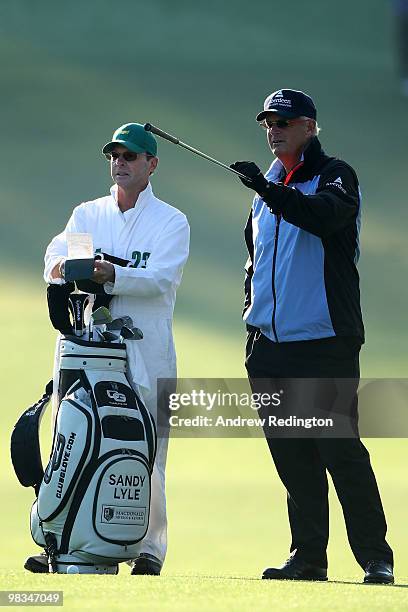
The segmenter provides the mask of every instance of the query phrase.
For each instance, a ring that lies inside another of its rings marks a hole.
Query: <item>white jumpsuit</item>
[[[102,252],[131,261],[134,267],[122,267],[115,265],[115,282],[104,284],[105,291],[113,296],[109,306],[112,316],[130,315],[135,325],[143,331],[143,340],[127,342],[128,358],[131,379],[137,389],[142,385],[142,393],[145,404],[157,421],[157,378],[176,378],[176,358],[172,332],[172,321],[177,288],[181,280],[183,267],[188,257],[189,245],[189,227],[185,214],[155,197],[149,184],[140,194],[134,207],[122,214],[117,203],[117,186],[111,187],[111,195],[83,203],[75,208],[64,231],[52,240],[46,251],[44,278],[46,282],[53,282],[50,275],[56,264],[67,256],[66,232],[92,233],[95,252]],[[159,436],[155,466],[153,471],[150,521],[148,531],[141,545],[141,552],[153,555],[163,562],[166,554],[167,544],[167,528],[165,486],[165,473],[168,439]],[[58,341],[54,370],[54,385],[58,378],[56,374],[59,360]]]

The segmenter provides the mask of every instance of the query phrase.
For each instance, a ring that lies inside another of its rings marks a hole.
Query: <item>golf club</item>
[[[110,312],[108,308],[102,306],[98,308],[92,313],[92,317],[94,325],[104,325],[111,322],[113,320]]]
[[[121,330],[124,326],[128,327],[132,327],[133,325],[133,321],[130,316],[125,315],[120,317],[119,317],[106,324],[107,330],[113,331],[117,331]]]
[[[104,341],[111,342],[118,340],[119,336],[113,333],[108,331],[103,331],[105,332],[101,332],[104,339]]]
[[[181,141],[176,137],[167,133],[153,125],[147,122],[144,126],[145,130],[150,132],[167,140],[172,143],[180,146],[195,154],[200,156],[209,161],[216,164],[246,180],[251,180],[249,177],[231,168],[227,165],[211,157],[196,149]]]
[[[92,341],[93,339],[94,324],[92,316],[91,316],[89,320],[88,328],[89,330],[89,341]]]
[[[72,324],[75,336],[84,336],[86,325],[85,327],[84,316],[85,310],[89,302],[89,295],[86,293],[72,292],[69,297],[69,308],[71,313],[72,319]]]
[[[99,339],[103,342],[107,341],[106,340],[104,336],[104,333],[96,326],[95,325],[94,330],[98,335]]]
[[[132,340],[136,339],[135,335],[132,329],[126,326],[123,326],[120,331],[119,342],[120,343],[124,343],[125,340]]]
[[[138,328],[133,326],[132,331],[134,333],[135,337],[136,340],[143,339],[143,332]]]

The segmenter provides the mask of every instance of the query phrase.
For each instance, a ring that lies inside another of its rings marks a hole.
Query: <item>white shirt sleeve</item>
[[[86,232],[83,216],[81,213],[81,209],[78,205],[74,210],[63,232],[54,237],[51,242],[47,247],[44,259],[45,266],[44,269],[44,279],[46,283],[50,283],[61,284],[65,282],[61,279],[55,279],[51,278],[51,273],[55,266],[62,261],[67,258],[68,254],[66,236],[66,232],[77,232],[79,233]]]
[[[115,265],[115,283],[104,283],[106,293],[114,295],[120,295],[148,297],[165,293],[174,283],[177,287],[181,280],[182,270],[189,254],[189,225],[184,215],[177,215],[170,220],[157,239],[157,245],[148,260],[146,268],[123,267]]]

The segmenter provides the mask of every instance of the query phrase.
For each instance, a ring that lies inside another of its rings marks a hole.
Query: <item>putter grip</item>
[[[145,131],[149,131],[156,135],[161,137],[175,144],[179,144],[179,139],[165,132],[160,129],[149,123],[146,123],[144,126]]]

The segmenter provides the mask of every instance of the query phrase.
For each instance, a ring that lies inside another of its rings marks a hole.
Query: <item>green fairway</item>
[[[1,585],[5,589],[59,589],[64,591],[66,609],[125,610],[134,605],[143,610],[267,610],[272,606],[276,611],[291,609],[314,610],[318,600],[320,610],[402,610],[406,591],[397,586],[408,585],[408,533],[405,528],[408,493],[405,483],[407,445],[405,440],[368,440],[389,523],[389,540],[395,551],[397,587],[365,587],[361,585],[362,573],[349,550],[340,508],[335,495],[331,491],[331,536],[329,548],[329,575],[334,584],[295,584],[269,583],[259,580],[262,570],[269,565],[282,562],[287,556],[289,539],[284,492],[272,466],[263,439],[172,439],[170,446],[167,476],[169,532],[169,552],[161,578],[129,577],[129,567],[122,564],[119,577],[36,576],[28,574],[22,567],[25,557],[37,551],[29,532],[29,509],[34,498],[32,490],[24,489],[18,484],[11,467],[8,448],[11,428],[21,411],[41,395],[43,385],[49,377],[55,335],[46,317],[43,291],[30,284],[23,286],[6,279],[11,294],[2,297],[0,307],[9,309],[10,319],[1,328],[4,345],[14,347],[7,360],[3,358],[4,390],[1,438],[1,464],[7,468],[1,474],[1,489],[8,506],[3,505],[0,533],[4,553],[0,558]],[[229,364],[239,364],[240,345],[225,338],[219,360],[207,360],[206,355],[217,343],[218,337],[177,321],[176,338],[180,355],[188,354],[201,376],[239,376],[243,373]],[[195,375],[188,361],[181,358],[180,375]],[[49,441],[49,414],[45,415],[42,429],[44,442]],[[28,311],[23,299],[29,292],[30,306]],[[195,346],[191,346],[191,338],[197,338]]]
[[[114,37],[116,24],[106,0],[89,0],[86,10],[80,0],[73,0],[65,6],[46,0],[36,9],[26,0],[17,0],[0,8],[1,21],[7,24],[0,39],[0,51],[7,60],[1,77],[6,94],[0,101],[8,159],[13,159],[24,148],[24,174],[16,162],[0,168],[0,205],[2,212],[0,243],[3,262],[40,277],[43,249],[53,235],[62,229],[74,204],[105,194],[111,182],[100,150],[115,128],[126,121],[149,121],[175,134],[182,140],[227,163],[240,159],[253,159],[264,169],[271,161],[262,131],[253,120],[268,93],[284,86],[308,90],[316,101],[323,145],[328,153],[342,157],[354,166],[360,179],[363,196],[362,256],[360,264],[363,306],[367,331],[367,349],[373,369],[367,372],[368,361],[363,362],[364,375],[405,376],[406,308],[408,297],[405,229],[407,220],[405,188],[407,101],[400,96],[393,54],[392,25],[388,2],[343,0],[340,11],[337,3],[316,0],[311,5],[262,0],[188,3],[183,0],[153,0],[141,8],[131,0],[121,2],[120,35]],[[152,181],[157,194],[187,213],[191,226],[191,252],[178,302],[178,313],[187,321],[237,336],[241,330],[242,275],[246,257],[242,234],[252,196],[231,174],[161,139],[159,143],[160,166]]]
[[[253,121],[267,93],[283,87],[303,88],[316,100],[322,143],[327,153],[344,158],[356,168],[363,194],[362,255],[359,266],[367,341],[362,352],[362,376],[383,378],[406,377],[408,334],[406,155],[408,101],[400,95],[394,55],[390,2],[345,0],[283,3],[276,0],[187,2],[183,0],[151,0],[147,3],[72,0],[67,2],[16,0],[0,5],[2,72],[1,110],[4,162],[0,166],[0,308],[2,407],[0,420],[1,460],[0,589],[63,589],[66,610],[225,611],[405,611],[408,594],[407,439],[366,440],[378,480],[389,525],[388,539],[395,552],[396,586],[362,586],[362,573],[349,548],[341,510],[332,486],[328,584],[261,582],[262,569],[285,561],[290,543],[285,492],[276,474],[263,439],[173,439],[170,444],[167,474],[169,534],[168,554],[161,578],[130,577],[128,565],[122,565],[118,576],[36,576],[22,570],[25,558],[38,551],[29,534],[29,512],[34,492],[20,487],[12,470],[9,451],[11,428],[22,411],[40,397],[51,375],[55,334],[48,320],[42,272],[42,255],[51,237],[62,230],[74,205],[106,193],[111,183],[100,149],[117,127],[127,121],[151,122],[226,163],[249,158],[265,169],[271,161],[263,133]],[[252,195],[231,174],[161,139],[159,146],[160,165],[152,180],[156,194],[187,214],[191,227],[191,252],[177,299],[175,329],[180,377],[244,378],[243,353],[245,331],[241,318],[243,271],[246,255],[242,237]],[[45,463],[50,440],[49,413],[42,424]],[[392,403],[384,407],[384,418],[393,411]]]
[[[43,251],[51,236],[62,229],[75,203],[105,194],[111,182],[100,149],[117,126],[126,121],[151,121],[211,155],[229,163],[237,159],[252,159],[264,168],[271,162],[264,136],[253,120],[267,93],[284,85],[304,89],[312,94],[318,106],[324,149],[351,162],[359,175],[363,197],[362,252],[360,269],[367,344],[361,372],[366,376],[406,376],[406,309],[408,300],[405,228],[407,221],[405,186],[407,101],[400,96],[395,64],[389,2],[344,0],[339,11],[337,4],[318,0],[308,7],[302,3],[286,4],[258,0],[253,5],[243,0],[189,4],[179,0],[155,0],[137,9],[131,0],[121,2],[122,12],[130,17],[121,20],[119,42],[107,36],[114,24],[107,0],[89,0],[86,11],[79,0],[61,6],[46,0],[35,11],[27,0],[18,0],[0,9],[0,16],[7,25],[0,40],[0,51],[7,59],[2,76],[5,95],[0,100],[8,158],[13,159],[24,147],[24,175],[19,164],[11,163],[0,167],[0,246],[3,264],[40,278]],[[240,317],[243,269],[246,257],[242,234],[252,196],[231,174],[161,139],[159,145],[160,165],[152,183],[157,194],[187,213],[191,226],[191,253],[178,299],[178,312],[185,324],[202,328],[204,337],[209,328],[237,339],[242,332]],[[261,18],[276,10],[279,28],[272,18]]]
[[[64,594],[64,608],[70,610],[91,610],[96,609],[122,611],[133,609],[149,612],[161,610],[234,612],[244,610],[270,611],[301,610],[342,612],[346,610],[360,610],[364,612],[389,612],[406,609],[406,593],[405,588],[380,586],[370,587],[356,583],[352,579],[328,584],[292,583],[274,583],[263,581],[251,576],[213,576],[194,577],[182,573],[164,578],[130,578],[123,575],[112,577],[53,576],[27,579],[24,589],[49,590],[62,590]],[[15,589],[21,588],[21,581],[14,577],[10,582]]]

